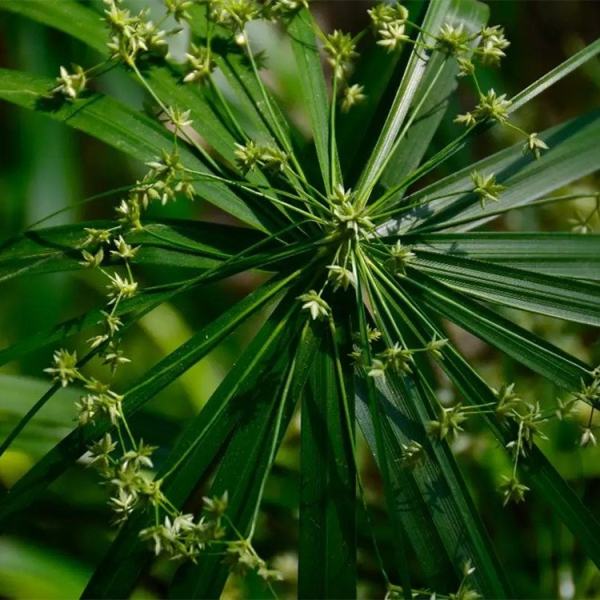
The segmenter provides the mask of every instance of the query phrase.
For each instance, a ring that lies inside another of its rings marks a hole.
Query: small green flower
[[[256,167],[265,167],[274,171],[282,171],[285,167],[287,163],[287,157],[285,153],[276,147],[268,145],[260,145],[251,140],[243,145],[236,142],[234,153],[238,163],[243,172],[247,172]]]
[[[113,241],[115,249],[110,251],[111,255],[120,258],[124,260],[130,260],[134,258],[139,250],[139,247],[133,247],[126,242],[122,236],[120,236]]]
[[[173,126],[175,133],[178,133],[182,131],[186,128],[191,126],[193,122],[190,118],[191,111],[187,110],[183,111],[176,107],[167,107],[167,115],[169,123]]]
[[[377,44],[387,49],[388,52],[392,52],[400,48],[406,41],[410,40],[410,36],[406,34],[406,28],[404,24],[400,22],[393,22],[383,26],[378,32],[379,38]]]
[[[544,141],[540,139],[538,133],[530,133],[527,140],[523,147],[523,154],[531,153],[536,159],[540,159],[541,151],[550,149]]]
[[[466,113],[457,115],[454,120],[454,122],[461,125],[465,125],[467,127],[471,127],[477,124],[477,121],[473,113],[468,112]]]
[[[112,342],[108,346],[107,350],[103,356],[103,364],[109,366],[113,375],[116,371],[121,365],[127,364],[132,361],[124,355],[123,351],[119,348]]]
[[[334,292],[341,288],[346,291],[350,285],[354,286],[356,285],[354,274],[348,269],[339,265],[329,265],[327,268],[329,272],[327,277],[332,281]]]
[[[91,245],[108,243],[112,237],[112,231],[105,229],[83,228],[87,235],[82,244],[83,247]]]
[[[314,320],[327,318],[331,314],[331,310],[326,301],[322,299],[318,293],[314,290],[310,290],[309,292],[301,295],[297,299],[303,302],[302,309],[309,311],[312,319]]]
[[[390,4],[386,3],[379,3],[367,11],[368,14],[372,22],[373,28],[378,32],[383,28],[393,23],[404,24],[408,18],[409,12],[406,7],[399,3]]]
[[[109,276],[110,283],[107,286],[110,291],[108,295],[110,299],[109,304],[113,304],[118,299],[127,299],[132,297],[137,293],[138,287],[138,283],[128,278],[123,278],[117,273]]]
[[[583,429],[579,444],[582,447],[593,446],[597,446],[597,440],[595,435],[590,426]]]
[[[441,350],[447,346],[450,340],[443,338],[437,338],[437,337],[432,340],[426,344],[425,349],[428,352],[435,358],[439,360],[443,360],[443,355]]]
[[[251,21],[259,17],[261,13],[261,6],[254,0],[208,0],[211,17],[219,24],[228,29],[235,36],[235,40],[238,45],[246,45],[247,39],[244,30],[246,24]]]
[[[333,206],[333,219],[335,227],[340,233],[351,232],[356,239],[374,228],[374,224],[368,217],[363,209],[359,209],[350,202],[342,202]]]
[[[358,104],[362,102],[366,99],[366,95],[364,93],[364,86],[357,84],[353,84],[353,85],[346,87],[343,92],[341,107],[342,112],[349,112],[351,108]]]
[[[95,253],[91,253],[86,250],[82,250],[82,256],[83,260],[78,263],[86,268],[94,268],[99,267],[102,263],[104,259],[104,251],[101,246]]]
[[[217,518],[222,517],[226,511],[229,503],[228,494],[226,490],[222,496],[206,497],[203,498],[204,507],[205,511],[213,515]]]
[[[504,31],[502,27],[498,26],[484,27],[479,33],[480,39],[476,52],[483,65],[498,66],[502,58],[506,56],[504,50],[511,44],[504,35]]]
[[[452,439],[456,437],[458,433],[463,431],[462,423],[468,418],[463,409],[462,404],[459,403],[449,408],[442,408],[441,414],[439,419],[430,421],[427,426],[427,431],[429,435],[442,441],[447,438]]]
[[[502,476],[502,482],[500,486],[504,499],[503,505],[506,506],[510,502],[520,503],[524,501],[526,492],[528,492],[529,488],[520,482],[515,474],[510,477]]]
[[[413,354],[412,350],[401,347],[397,341],[393,346],[387,348],[382,352],[378,354],[378,358],[385,364],[386,368],[390,368],[399,373],[411,373],[411,363]]]
[[[396,275],[406,275],[406,268],[416,257],[416,256],[409,246],[405,246],[398,240],[395,245],[390,249],[391,259],[387,262]]]
[[[402,453],[400,459],[401,467],[408,469],[413,469],[425,459],[425,451],[422,445],[416,441],[412,440],[407,444],[401,444]]]
[[[87,83],[87,79],[85,71],[80,65],[74,65],[73,72],[71,73],[63,66],[60,67],[60,75],[56,80],[58,84],[53,91],[62,94],[66,97],[73,100],[79,97],[86,87]]]
[[[496,202],[499,200],[499,194],[506,188],[496,182],[495,174],[484,175],[475,170],[476,171],[471,172],[470,176],[474,186],[473,192],[477,195],[482,208],[485,208],[485,202],[489,200]]]
[[[446,22],[440,29],[436,37],[437,38],[436,49],[446,53],[446,54],[457,57],[469,52],[469,43],[471,40],[471,35],[465,29],[463,23],[454,26]]]
[[[476,121],[483,121],[487,119],[493,119],[503,124],[508,118],[508,110],[511,104],[509,100],[506,99],[506,95],[497,96],[496,92],[491,88],[486,94],[482,94],[479,99],[479,102],[473,112]]]
[[[355,44],[351,35],[336,29],[333,33],[326,35],[324,50],[328,57],[329,64],[333,67],[335,79],[342,81],[346,79],[352,69],[353,61],[359,55],[355,50]]]
[[[514,392],[515,383],[505,384],[498,390],[492,389],[498,401],[496,408],[496,413],[500,418],[504,418],[512,414],[524,405],[524,401]]]
[[[345,189],[341,183],[337,183],[334,187],[332,193],[328,197],[329,201],[334,204],[342,204],[351,203],[351,201],[353,194],[351,189]]]
[[[77,352],[70,352],[64,349],[59,349],[53,353],[53,366],[43,370],[50,375],[56,382],[60,382],[61,386],[64,387],[81,377],[80,373],[77,367]]]
[[[191,19],[191,15],[187,10],[193,6],[193,2],[190,0],[163,0],[168,14],[173,16],[175,20],[179,22],[183,20],[187,21]]]
[[[189,70],[182,80],[186,83],[195,82],[203,82],[209,77],[214,70],[216,66],[212,59],[212,55],[209,48],[196,46],[197,45],[192,44],[189,52],[185,54],[189,66]]]
[[[459,68],[458,77],[464,77],[469,76],[474,74],[475,70],[475,66],[470,58],[464,57],[457,57],[457,63]]]

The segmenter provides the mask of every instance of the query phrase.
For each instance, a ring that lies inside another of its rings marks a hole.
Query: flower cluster
[[[406,33],[406,24],[409,14],[408,9],[399,3],[393,4],[380,3],[368,11],[369,16],[371,20],[373,28],[378,39],[376,43],[391,52],[401,48],[403,43],[411,39]]]
[[[112,58],[132,67],[144,55],[156,54],[162,56],[166,55],[168,48],[165,32],[161,30],[148,18],[149,10],[144,8],[134,16],[128,9],[122,8],[122,0],[104,0],[105,5],[104,18],[111,31],[111,38],[107,46],[112,54]],[[180,7],[183,3],[177,3]]]
[[[388,267],[394,272],[394,274],[403,276],[406,275],[406,267],[417,257],[410,247],[402,244],[399,239],[390,249],[390,257],[387,262]]]
[[[486,66],[499,66],[501,59],[506,56],[504,50],[511,44],[506,38],[502,27],[498,26],[483,27],[480,31],[472,33],[467,30],[462,22],[457,25],[449,23],[444,23],[435,37],[436,41],[434,48],[454,57],[458,61],[460,75],[473,75],[475,71],[474,60]]]
[[[469,409],[458,403],[450,407],[442,407],[438,419],[432,420],[427,424],[427,431],[430,436],[441,441],[448,439],[453,440],[460,432],[464,431],[462,425],[467,419],[469,415]]]
[[[163,205],[175,200],[179,193],[191,200],[196,196],[192,181],[181,161],[176,147],[172,152],[163,151],[161,157],[147,163],[149,170],[146,174],[131,190],[127,198],[122,200],[116,210],[119,220],[122,224],[134,229],[142,229],[141,216],[151,202],[159,202]]]
[[[368,371],[368,376],[373,377],[383,377],[387,370],[392,370],[397,373],[411,373],[412,357],[415,351],[407,348],[403,348],[396,342],[393,346],[386,348],[375,356]]]
[[[504,191],[505,187],[497,183],[495,175],[491,173],[488,175],[484,175],[475,170],[470,175],[474,187],[472,192],[478,197],[481,207],[484,208],[486,201],[492,201],[497,202],[499,199],[499,194]]]
[[[545,438],[539,427],[549,419],[551,415],[543,415],[539,403],[526,401],[517,395],[514,388],[514,384],[503,385],[499,390],[493,390],[497,399],[495,410],[496,415],[502,420],[511,420],[517,427],[517,438],[507,443],[506,448],[513,454],[513,468],[510,477],[503,476],[500,488],[503,494],[505,505],[511,502],[522,502],[529,488],[520,482],[517,475],[518,462],[520,458],[525,457],[533,445],[535,435]]]
[[[58,85],[54,88],[53,93],[63,95],[67,98],[73,100],[79,97],[86,88],[87,84],[87,78],[85,70],[80,65],[73,65],[73,72],[69,72],[65,67],[61,66],[60,69],[60,74],[56,81]]]
[[[236,143],[234,152],[239,166],[244,173],[249,171],[256,167],[265,168],[274,172],[283,171],[287,164],[287,157],[285,153],[275,146],[268,144],[258,144],[250,140],[244,145]]]
[[[195,82],[204,82],[210,77],[216,66],[212,57],[210,48],[191,44],[189,51],[185,54],[188,65],[188,71],[182,80],[186,83]]]
[[[352,70],[354,61],[358,54],[356,51],[356,44],[352,36],[339,30],[335,30],[333,33],[325,35],[324,51],[326,52],[328,62],[332,66],[334,78],[340,82],[346,81]]]

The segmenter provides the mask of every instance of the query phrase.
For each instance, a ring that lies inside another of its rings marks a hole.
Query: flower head
[[[544,141],[540,139],[538,133],[530,133],[527,140],[523,147],[523,154],[531,153],[536,159],[540,159],[541,151],[550,149]]]
[[[362,102],[366,99],[366,95],[364,93],[364,86],[357,84],[353,84],[345,88],[343,92],[341,107],[342,112],[349,112],[350,109],[356,105]]]
[[[314,320],[327,318],[332,311],[326,301],[322,299],[320,295],[314,290],[310,290],[309,292],[301,295],[297,298],[304,303],[301,309],[309,311],[312,319]]]
[[[77,99],[85,89],[87,84],[87,79],[84,69],[78,65],[74,65],[73,72],[69,72],[65,67],[61,66],[60,69],[60,75],[56,80],[58,84],[54,89],[54,93],[59,93],[72,100]]]
[[[338,80],[345,80],[350,73],[354,59],[359,55],[355,50],[355,44],[351,35],[340,31],[336,30],[332,33],[327,35],[324,50],[328,57],[328,61],[333,68],[334,72],[334,77]]]
[[[59,349],[53,353],[53,366],[43,370],[52,376],[55,381],[60,382],[61,386],[65,387],[70,383],[81,377],[77,365],[77,356],[76,352],[70,352],[64,349]]]
[[[509,502],[519,503],[524,501],[525,495],[529,488],[520,482],[515,474],[510,477],[502,476],[502,481],[500,488],[503,494],[504,500],[503,504],[506,506]]]
[[[187,83],[194,82],[203,82],[209,77],[215,68],[215,64],[212,58],[211,53],[209,48],[192,44],[189,52],[185,55],[190,69],[184,77],[183,81]]]
[[[484,175],[475,170],[476,171],[471,172],[470,176],[474,186],[473,193],[477,195],[483,209],[485,206],[485,202],[489,200],[496,202],[499,200],[499,194],[506,188],[496,182],[495,174]]]

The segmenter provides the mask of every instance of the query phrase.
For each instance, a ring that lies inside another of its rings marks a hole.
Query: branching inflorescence
[[[522,150],[537,160],[549,147],[537,133],[527,133],[511,121],[511,100],[492,89],[483,90],[477,72],[481,66],[498,66],[509,44],[500,26],[485,26],[473,32],[466,23],[445,22],[435,31],[426,31],[412,21],[404,5],[380,3],[368,11],[372,27],[354,36],[337,30],[327,34],[313,25],[331,72],[332,95],[329,138],[329,178],[321,187],[311,183],[277,117],[272,96],[260,78],[260,57],[254,54],[246,25],[259,18],[277,22],[285,29],[297,13],[307,7],[307,0],[273,0],[262,3],[251,0],[165,0],[165,19],[172,16],[179,25],[174,31],[164,31],[144,10],[134,15],[117,0],[105,0],[109,61],[87,70],[76,65],[71,72],[62,67],[53,92],[71,102],[87,92],[91,80],[118,64],[133,72],[155,101],[159,119],[173,134],[172,149],[149,163],[147,173],[118,204],[116,225],[106,229],[89,229],[80,247],[83,266],[100,271],[107,278],[107,302],[98,334],[87,342],[109,369],[109,379],[101,381],[85,376],[74,352],[58,350],[48,371],[62,386],[77,384],[86,389],[77,406],[81,425],[108,418],[114,429],[89,447],[89,463],[96,468],[111,491],[110,503],[119,524],[147,506],[154,512],[154,524],[140,532],[141,537],[152,542],[155,552],[176,559],[196,560],[204,552],[221,553],[237,572],[252,570],[267,581],[280,577],[255,552],[249,534],[237,530],[227,515],[227,496],[204,499],[204,510],[199,517],[184,513],[161,491],[170,471],[157,478],[152,456],[155,448],[134,437],[123,406],[123,396],[112,388],[111,376],[129,361],[122,348],[120,305],[141,291],[132,266],[139,248],[127,242],[130,231],[144,229],[143,215],[151,203],[167,204],[182,196],[194,200],[197,182],[221,182],[267,208],[284,233],[273,234],[269,239],[302,240],[316,250],[309,285],[297,295],[298,307],[312,321],[326,322],[336,338],[338,297],[344,297],[355,330],[353,351],[338,360],[353,363],[356,374],[373,390],[388,378],[415,373],[426,358],[444,362],[452,345],[436,331],[413,331],[403,325],[397,303],[411,307],[408,288],[402,282],[418,279],[419,250],[403,239],[390,242],[378,230],[390,217],[399,218],[423,204],[395,194],[419,180],[420,172],[411,173],[391,191],[381,192],[374,180],[352,189],[345,183],[337,161],[335,131],[337,106],[346,113],[368,97],[369,89],[351,79],[362,39],[371,34],[388,53],[401,52],[405,46],[414,46],[422,62],[441,56],[440,71],[451,65],[461,79],[472,81],[477,97],[474,109],[454,119],[469,131],[496,123],[515,130],[526,139]],[[536,438],[543,437],[541,426],[551,418],[564,418],[578,401],[592,406],[580,445],[596,444],[591,421],[600,401],[600,375],[596,369],[571,399],[546,412],[538,404],[521,399],[511,383],[494,392],[496,401],[476,405],[436,403],[427,428],[428,444],[442,444],[457,437],[471,417],[495,414],[512,439],[505,444],[514,466],[501,485],[505,502],[523,500],[528,488],[518,477],[519,461],[526,460]],[[143,72],[147,61],[173,61],[168,53],[168,37],[201,17],[205,20],[204,35],[194,37],[180,66],[182,85],[211,87],[237,138],[229,159],[207,150],[196,134],[188,106],[166,106]],[[250,139],[213,78],[219,63],[214,41],[225,38],[252,68],[262,105],[270,118],[270,139]],[[471,171],[471,186],[455,192],[486,208],[488,202],[501,203],[505,187],[493,172]],[[406,440],[399,459],[404,469],[418,469],[427,458],[424,440]],[[181,147],[190,148],[212,168],[210,172],[190,168],[181,157]],[[450,598],[478,598],[469,583],[473,570],[468,563],[459,591]],[[376,165],[376,178],[382,174],[392,151]],[[402,590],[388,582],[391,598]],[[407,129],[397,135],[393,148],[397,148]],[[589,219],[577,226],[583,232]],[[257,182],[267,179],[269,187]]]

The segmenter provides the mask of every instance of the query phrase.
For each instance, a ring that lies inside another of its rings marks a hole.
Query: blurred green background
[[[80,205],[83,198],[128,184],[145,172],[143,166],[87,137],[36,115],[0,103],[0,241],[17,233],[26,226],[59,209],[73,207],[50,221],[56,224],[110,216],[118,196]],[[114,535],[104,493],[94,473],[79,465],[53,484],[39,501],[18,518],[0,541],[0,598],[76,598]],[[600,575],[541,499],[531,495],[526,504],[503,509],[496,487],[509,462],[495,441],[475,423],[456,443],[455,451],[500,556],[515,586],[527,598],[600,598]],[[511,45],[501,71],[485,71],[484,84],[510,96],[600,35],[600,1],[490,1],[491,21],[504,26]],[[103,280],[86,274],[58,274],[0,281],[0,348],[44,327],[76,315],[103,301]],[[257,276],[246,274],[154,310],[127,337],[126,348],[134,360],[116,384],[123,386],[139,377],[160,358],[256,285]],[[134,421],[135,428],[146,441],[162,446],[164,455],[187,417],[197,412],[254,331],[257,321],[248,324],[161,394]],[[278,588],[283,596],[294,595],[297,500],[298,419],[286,439],[267,489],[256,541],[259,551],[285,572],[287,582]],[[54,77],[60,65],[96,63],[94,53],[60,33],[7,14],[0,14],[0,65]],[[0,461],[0,488],[9,488],[41,455],[73,427],[75,391],[57,393]],[[527,130],[538,131],[600,105],[600,62],[591,61],[517,114],[517,121]],[[551,426],[542,448],[591,508],[600,507],[600,449],[578,449],[578,423],[563,423]],[[41,370],[50,363],[51,347],[0,369],[0,440],[49,386]],[[452,337],[492,386],[513,380],[523,396],[551,404],[559,391],[550,382],[541,380],[461,330],[452,329]],[[299,104],[293,63],[276,30],[262,26],[251,31],[256,44],[270,51],[268,81],[297,123],[306,129],[307,118]],[[595,332],[577,325],[515,312],[518,322],[592,364],[600,364],[600,344]],[[493,228],[529,230],[568,230],[576,210],[585,211],[590,204],[585,201],[509,214]],[[365,26],[366,2],[313,2],[322,26],[357,31]],[[359,519],[361,598],[384,596],[363,516]],[[516,141],[510,130],[492,131],[446,165],[446,173]],[[380,483],[368,454],[362,449],[364,475],[384,551],[389,533],[382,511]],[[125,75],[113,71],[97,86],[140,108],[146,99]],[[158,561],[140,584],[135,597],[161,597],[174,566]],[[198,201],[179,203],[160,210],[162,216],[221,220],[226,217]],[[227,597],[266,596],[255,581],[233,581],[227,588]],[[450,106],[451,116],[472,106],[472,90],[464,84]],[[459,131],[450,118],[445,120],[431,150],[441,147]],[[569,191],[599,190],[597,175],[570,186]],[[455,394],[447,381],[439,379],[439,392],[449,399]],[[162,275],[148,270],[139,274],[145,282],[155,282]],[[149,0],[135,6],[154,4]]]

